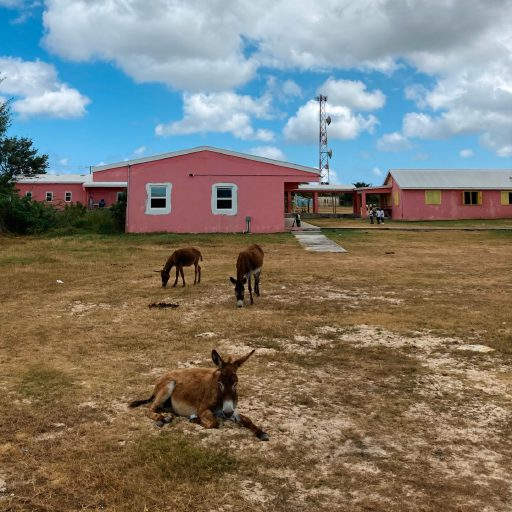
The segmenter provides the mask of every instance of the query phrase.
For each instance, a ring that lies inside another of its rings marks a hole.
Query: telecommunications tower
[[[321,184],[329,184],[329,159],[332,158],[332,150],[328,149],[327,127],[331,122],[330,116],[326,115],[325,107],[327,100],[327,96],[321,95],[321,94],[314,99],[319,102],[319,158],[320,180]]]

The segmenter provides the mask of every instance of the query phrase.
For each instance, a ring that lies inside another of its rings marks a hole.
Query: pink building
[[[394,220],[439,220],[462,219],[489,219],[512,218],[512,170],[390,170],[382,186],[357,190],[361,216],[366,217],[366,209],[364,205],[368,204],[367,195],[379,195],[379,204]]]
[[[91,195],[95,204],[101,199],[105,200],[107,206],[115,202],[117,194],[127,191],[126,231],[134,233],[153,232],[197,233],[216,232],[241,232],[248,231],[260,233],[280,232],[285,230],[284,214],[289,191],[296,189],[300,183],[318,182],[320,177],[317,169],[211,147],[197,148],[94,167],[91,174],[78,177],[43,175],[37,178],[23,178],[17,181],[17,187],[21,194],[31,193],[33,199],[50,201],[56,204],[79,201],[88,205]]]

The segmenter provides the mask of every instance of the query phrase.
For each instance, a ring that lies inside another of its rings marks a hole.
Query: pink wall
[[[512,205],[501,205],[501,190],[482,190],[482,205],[463,205],[462,190],[441,190],[441,205],[425,205],[425,190],[401,190],[393,183],[393,191],[391,199],[392,205],[392,215],[394,219],[411,220],[438,220],[461,219],[487,219],[512,218]],[[394,196],[396,190],[399,194],[399,206],[394,206]]]
[[[32,183],[17,183],[16,188],[21,196],[25,196],[28,191],[32,192],[32,199],[37,201],[46,202],[46,192],[53,192],[53,201],[48,203],[55,206],[62,206],[66,204],[70,204],[80,202],[85,206],[87,203],[87,196],[82,184]],[[65,192],[72,192],[71,203],[65,203]]]
[[[251,216],[251,232],[275,232],[284,231],[284,193],[286,181],[295,183],[318,180],[317,176],[311,173],[233,156],[206,151],[184,155],[132,165],[128,177],[128,195],[127,232],[242,232],[246,229],[245,217]],[[225,215],[212,213],[211,203],[212,187],[216,183],[232,183],[238,187],[238,209],[236,215]],[[163,215],[151,215],[146,213],[146,183],[172,183],[171,212]]]

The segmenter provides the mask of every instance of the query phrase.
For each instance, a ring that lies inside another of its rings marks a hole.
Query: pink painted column
[[[367,217],[366,202],[366,191],[362,191],[361,196],[361,204],[360,209],[362,219]]]
[[[318,192],[314,191],[316,192],[313,192],[313,213],[318,213]]]
[[[353,213],[355,216],[359,216],[360,207],[359,204],[359,195],[357,192],[353,192]]]
[[[286,211],[287,213],[291,213],[292,211],[292,193],[291,191],[287,191],[287,198]]]

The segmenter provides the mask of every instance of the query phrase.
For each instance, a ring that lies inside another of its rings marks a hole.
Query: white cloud
[[[276,160],[285,161],[285,156],[281,149],[274,146],[259,146],[257,147],[251,148],[248,152],[253,155],[271,159]]]
[[[185,93],[183,97],[184,107],[184,116],[182,120],[164,124],[160,124],[155,128],[155,133],[160,136],[178,135],[211,132],[230,133],[241,140],[259,140],[268,142],[274,139],[274,132],[264,129],[255,129],[251,123],[251,116],[260,119],[269,119],[270,98],[265,96],[259,99],[254,99],[248,96],[243,96],[230,92],[204,94],[206,93],[192,94]]]
[[[382,176],[382,172],[380,168],[376,167],[375,166],[372,170],[372,174],[378,177]]]
[[[5,79],[0,85],[0,92],[15,97],[12,106],[13,111],[25,117],[37,115],[46,115],[52,117],[61,118],[82,117],[86,112],[85,107],[90,103],[89,99],[78,91],[61,82],[58,78],[56,70],[53,66],[40,61],[24,61],[18,58],[0,57],[0,69]]]
[[[459,152],[459,156],[463,158],[470,158],[474,156],[474,153],[472,149],[464,149]]]
[[[371,92],[366,92],[366,85],[360,81],[338,80],[330,78],[319,88],[319,92],[327,96],[329,102],[338,105],[344,106],[357,111],[372,111],[380,108],[384,106],[386,99],[383,93],[379,90]]]
[[[410,149],[415,146],[404,136],[397,132],[387,134],[383,135],[377,142],[377,148],[379,151],[390,152],[395,152],[404,151]]]
[[[328,139],[355,139],[364,131],[372,133],[378,122],[377,118],[370,114],[364,115],[356,112],[360,110],[374,110],[384,106],[385,98],[381,91],[367,92],[366,87],[362,82],[354,82],[343,80],[337,81],[330,78],[317,90],[323,94],[327,92],[328,100],[326,107],[326,113],[331,119],[331,123],[328,127]],[[288,120],[283,132],[286,139],[293,142],[313,142],[318,139],[319,127],[319,105],[317,101],[311,100],[301,106],[295,115]]]
[[[140,146],[133,151],[134,155],[138,156],[142,156],[147,151],[147,147],[145,146]]]

